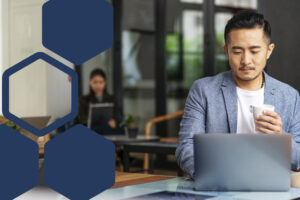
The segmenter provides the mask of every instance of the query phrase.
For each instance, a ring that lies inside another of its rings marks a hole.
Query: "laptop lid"
[[[100,124],[107,123],[108,123],[109,120],[113,118],[113,110],[114,106],[113,103],[100,103],[96,104],[90,104],[89,109],[88,124],[88,128],[93,129]]]
[[[264,134],[195,134],[194,139],[195,185],[195,190],[229,191],[287,191],[290,187],[291,150],[291,134],[278,134],[274,135]]]

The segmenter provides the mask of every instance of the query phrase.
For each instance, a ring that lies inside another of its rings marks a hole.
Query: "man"
[[[208,77],[197,80],[193,85],[187,98],[183,117],[180,126],[180,141],[176,151],[176,158],[181,168],[193,178],[194,172],[193,135],[197,133],[255,133],[259,131],[268,134],[273,134],[288,133],[292,134],[292,170],[300,169],[300,100],[299,93],[290,86],[271,77],[263,71],[270,56],[274,48],[274,44],[271,41],[271,28],[269,23],[265,20],[263,15],[249,11],[244,11],[237,14],[231,19],[228,22],[225,29],[225,42],[224,51],[228,57],[231,70],[226,72],[221,73],[213,77]],[[254,120],[249,108],[250,106],[258,104],[269,104],[275,106],[275,111],[266,111]]]

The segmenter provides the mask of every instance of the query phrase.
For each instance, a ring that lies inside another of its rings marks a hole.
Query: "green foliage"
[[[224,53],[223,49],[224,43],[224,34],[225,33],[221,32],[217,34],[216,35],[216,53]]]
[[[6,125],[19,132],[23,129],[14,123],[10,121],[8,121],[4,123]]]
[[[166,38],[166,47],[168,52],[174,52],[179,51],[179,34],[168,34]]]
[[[132,127],[136,124],[137,120],[136,118],[131,115],[128,115],[126,119],[123,120],[120,124],[120,126],[127,126]]]
[[[203,61],[204,47],[201,40],[202,35],[200,35],[192,39],[184,39],[183,44],[184,48],[183,57],[183,63],[184,67],[183,72],[183,88],[189,88],[196,79],[203,77],[204,73],[203,68]],[[167,67],[168,81],[178,81],[179,74],[179,36],[178,32],[173,34],[167,34],[166,47],[168,54],[166,63]],[[218,32],[216,35],[216,72],[218,73],[229,70],[228,60],[223,50],[224,40],[224,32]]]

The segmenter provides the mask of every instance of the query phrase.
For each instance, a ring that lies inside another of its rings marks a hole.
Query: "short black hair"
[[[271,27],[268,21],[264,19],[264,15],[261,14],[254,11],[246,10],[242,10],[233,16],[227,23],[225,28],[224,37],[226,45],[229,41],[229,34],[233,29],[254,28],[259,27],[263,28],[265,36],[271,41]]]

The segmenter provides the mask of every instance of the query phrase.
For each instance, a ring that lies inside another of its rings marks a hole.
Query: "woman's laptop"
[[[224,191],[288,191],[290,186],[291,152],[291,135],[289,134],[229,134],[196,134],[194,137],[194,150],[195,174],[194,178],[195,182],[195,190]]]

